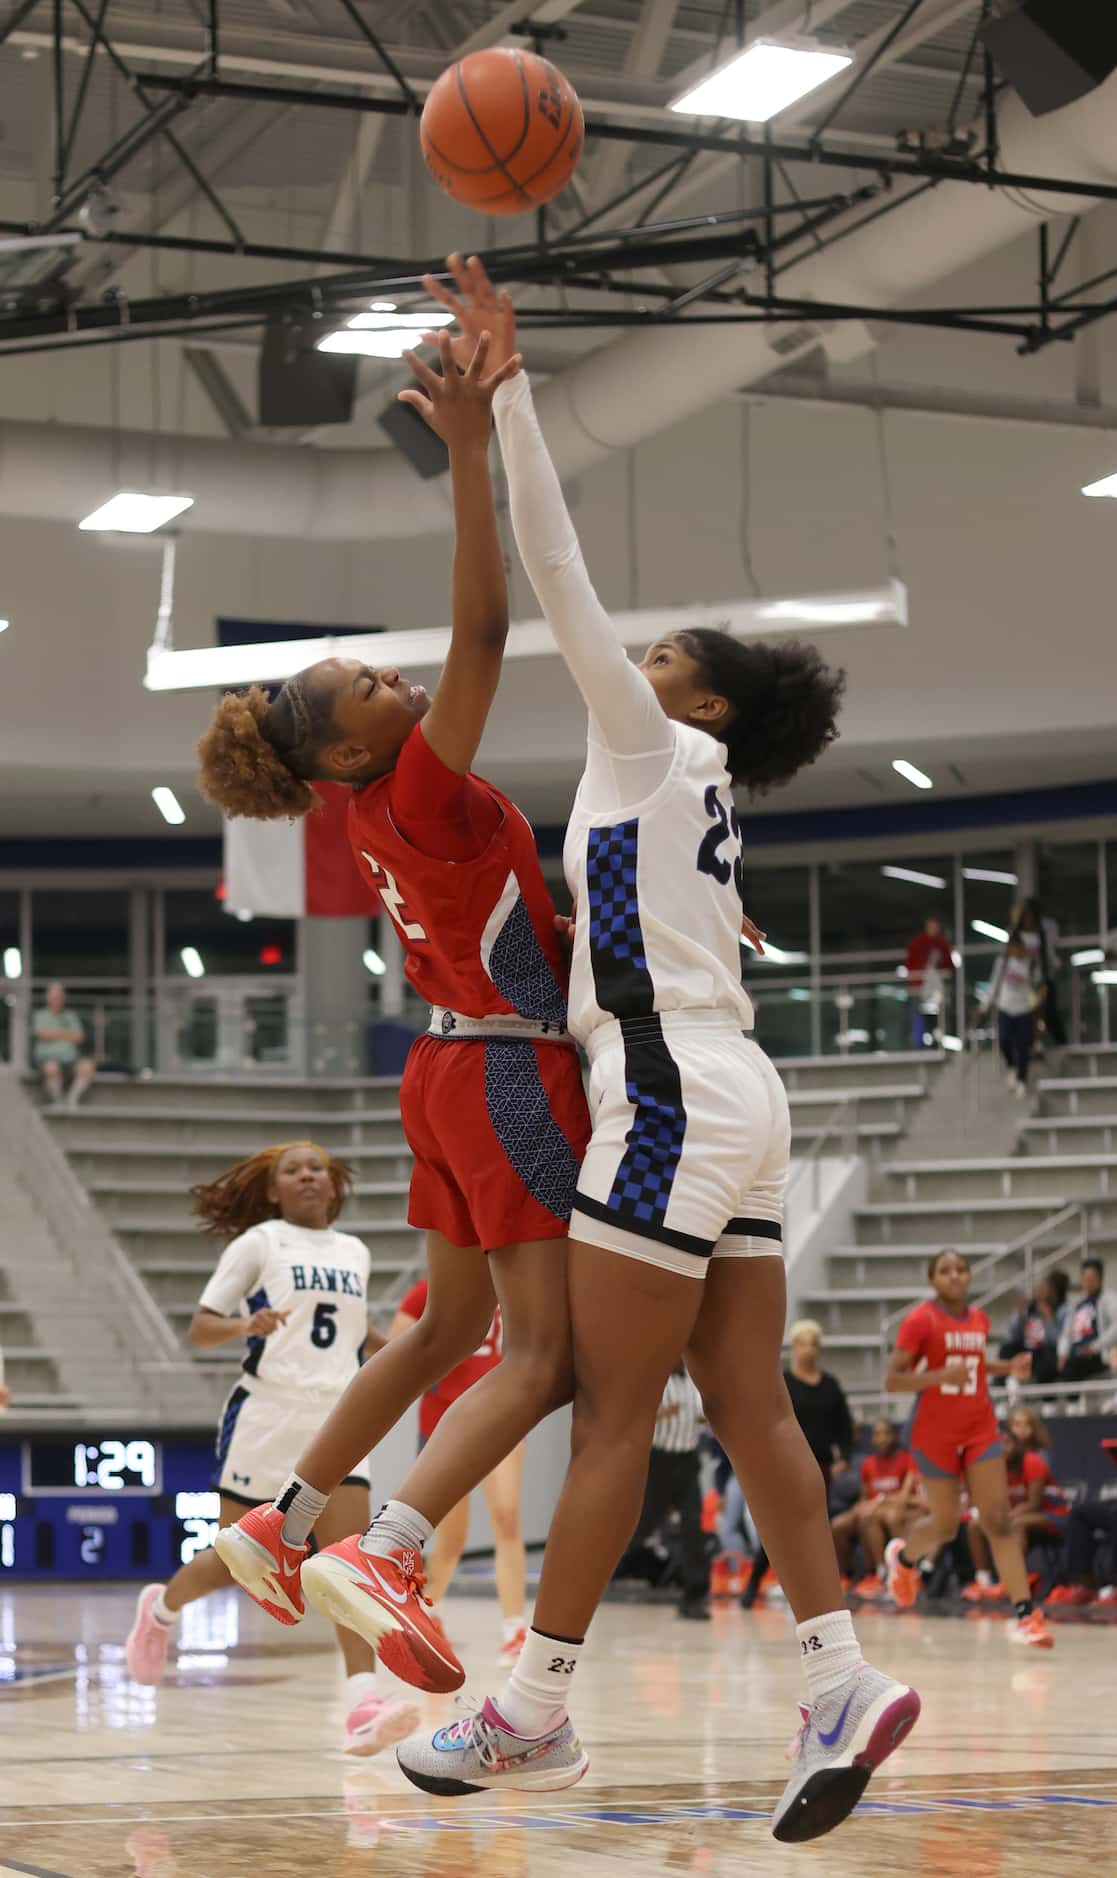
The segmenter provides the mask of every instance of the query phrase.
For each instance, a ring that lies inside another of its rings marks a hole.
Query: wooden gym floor
[[[128,1682],[120,1647],[132,1617],[133,1590],[7,1587],[0,1595],[0,1871],[79,1878],[519,1878],[656,1878],[662,1873],[839,1878],[1106,1878],[1117,1869],[1117,1724],[1111,1631],[1079,1625],[1061,1627],[1053,1655],[1009,1649],[1001,1621],[862,1615],[858,1631],[872,1660],[916,1684],[925,1700],[923,1721],[844,1829],[809,1848],[781,1848],[769,1836],[766,1813],[782,1785],[785,1747],[796,1728],[799,1673],[790,1619],[782,1610],[718,1610],[709,1626],[680,1623],[670,1608],[610,1604],[595,1624],[594,1649],[580,1670],[576,1715],[593,1763],[584,1783],[567,1794],[432,1801],[409,1787],[388,1755],[357,1761],[339,1751],[342,1679],[329,1631],[314,1618],[291,1635],[228,1592],[188,1612],[178,1657],[158,1692]],[[471,1670],[471,1693],[497,1688],[495,1606],[476,1597],[447,1601],[448,1627]],[[425,1704],[431,1726],[455,1711],[445,1697]]]

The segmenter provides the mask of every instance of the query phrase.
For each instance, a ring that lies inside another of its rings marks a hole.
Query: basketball
[[[569,183],[585,142],[582,106],[569,82],[550,61],[530,51],[491,47],[468,55],[442,73],[427,98],[420,122],[421,145],[427,166],[438,185],[457,202],[492,215],[517,215],[549,202]]]

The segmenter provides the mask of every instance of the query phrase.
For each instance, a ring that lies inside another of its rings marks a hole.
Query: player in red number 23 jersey
[[[266,818],[303,814],[314,807],[313,781],[347,782],[354,788],[348,828],[355,859],[397,927],[413,987],[433,1006],[430,1031],[409,1054],[400,1101],[415,1162],[408,1218],[427,1233],[429,1294],[421,1320],[366,1363],[295,1467],[273,1507],[256,1509],[221,1534],[221,1559],[248,1593],[289,1624],[304,1615],[303,1593],[318,1609],[368,1638],[388,1667],[417,1686],[446,1691],[460,1686],[465,1672],[426,1608],[421,1550],[437,1524],[571,1391],[565,1241],[588,1124],[577,1053],[566,1031],[566,972],[530,826],[506,797],[470,772],[497,686],[508,627],[507,592],[488,463],[493,392],[519,366],[512,306],[505,295],[469,363],[459,372],[444,335],[440,375],[408,354],[424,392],[404,392],[448,445],[456,530],[451,645],[433,700],[394,669],[329,658],[289,681],[273,702],[260,690],[224,698],[200,747],[202,788],[228,812]],[[421,1393],[477,1349],[494,1315],[494,1285],[504,1318],[505,1360],[456,1404],[368,1533],[322,1550],[308,1565],[306,1540],[330,1493]]]
[[[919,1396],[911,1428],[911,1451],[922,1480],[928,1511],[901,1537],[894,1538],[886,1549],[890,1593],[901,1608],[913,1606],[920,1588],[919,1563],[955,1538],[960,1524],[962,1485],[967,1486],[994,1555],[1002,1582],[1017,1611],[1011,1639],[1033,1647],[1052,1648],[1053,1638],[1040,1611],[1032,1603],[1024,1552],[1013,1528],[1004,1454],[988,1387],[988,1375],[1012,1375],[1024,1381],[1030,1373],[1031,1356],[1025,1354],[1006,1361],[987,1359],[989,1319],[967,1302],[972,1273],[967,1257],[957,1250],[945,1250],[932,1257],[927,1271],[935,1296],[914,1309],[900,1324],[886,1388]]]

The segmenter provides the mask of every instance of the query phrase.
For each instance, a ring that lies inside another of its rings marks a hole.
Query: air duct
[[[195,494],[189,530],[319,540],[401,539],[450,527],[448,492],[440,481],[423,483],[395,452],[312,449],[173,439],[174,484]],[[567,478],[705,408],[727,392],[756,382],[818,343],[814,326],[799,327],[799,341],[789,354],[786,328],[704,327],[700,346],[685,326],[664,325],[603,347],[553,379],[540,392],[537,408],[560,474]],[[809,254],[780,277],[781,291],[808,299],[864,305],[901,303],[1015,239],[1045,217],[1089,212],[1091,201],[945,182],[819,254]],[[81,428],[14,423],[0,426],[0,515],[76,520],[123,483],[131,460],[146,467],[142,487],[150,487],[151,437],[133,434],[113,441],[107,434]],[[1117,76],[1076,104],[1038,121],[1013,97],[1000,115],[1001,163],[1007,171],[1103,183],[1117,182]]]

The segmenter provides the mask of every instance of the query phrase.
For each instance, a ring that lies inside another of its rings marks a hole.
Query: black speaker
[[[279,427],[286,426],[312,427],[351,421],[359,360],[355,355],[321,353],[315,349],[311,333],[283,320],[268,323],[258,360],[258,420],[261,426]],[[323,336],[324,328],[316,327],[314,337]]]
[[[378,424],[422,479],[428,480],[445,473],[449,466],[448,448],[413,407],[394,399],[379,413]]]
[[[1043,115],[1078,100],[1103,83],[1117,67],[1117,9],[1110,0],[1022,0],[981,27],[981,37],[1004,78],[1014,87],[1032,115]]]

